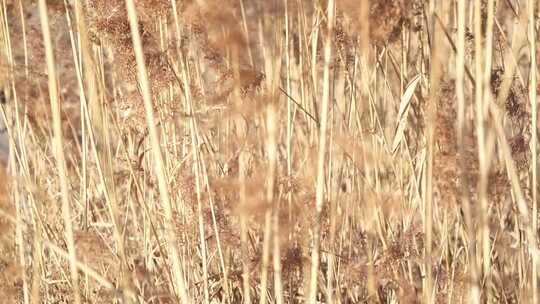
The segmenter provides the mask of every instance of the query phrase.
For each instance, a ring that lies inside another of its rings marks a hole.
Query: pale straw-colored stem
[[[153,104],[150,85],[147,73],[143,49],[139,31],[137,15],[135,5],[133,0],[126,0],[126,6],[128,14],[137,66],[138,78],[144,104],[146,121],[148,128],[151,143],[154,167],[160,193],[161,202],[165,215],[164,223],[168,254],[172,267],[172,272],[175,280],[174,287],[177,294],[183,304],[191,303],[188,294],[179,257],[176,239],[174,232],[173,224],[172,207],[168,191],[168,186],[162,153],[154,116]]]
[[[330,101],[330,65],[332,57],[332,51],[334,20],[334,0],[329,0],[327,7],[327,34],[325,39],[324,54],[323,87],[323,91],[321,107],[320,125],[319,134],[319,144],[317,170],[316,203],[316,210],[317,214],[315,223],[312,250],[310,281],[308,299],[307,303],[316,304],[317,286],[317,282],[319,266],[320,246],[320,219],[324,201],[325,173],[325,164],[327,135],[328,117]]]
[[[48,16],[47,5],[45,0],[38,0],[41,25],[43,36],[48,76],[48,85],[50,102],[51,104],[53,135],[52,141],[53,151],[57,162],[60,185],[62,208],[62,215],[64,222],[65,236],[68,249],[72,289],[73,287],[74,303],[79,304],[81,300],[79,285],[78,273],[76,265],[77,260],[76,256],[72,222],[71,217],[71,209],[69,201],[69,190],[65,156],[64,151],[64,144],[62,126],[60,101],[58,94],[58,88],[52,41],[50,32]]]

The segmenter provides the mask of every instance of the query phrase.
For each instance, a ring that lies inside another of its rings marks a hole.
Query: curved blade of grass
[[[401,98],[399,111],[398,114],[398,121],[394,138],[392,146],[392,153],[395,153],[400,144],[403,137],[404,132],[406,125],[408,114],[409,105],[418,83],[420,79],[420,74],[412,79],[407,86],[406,90]]]

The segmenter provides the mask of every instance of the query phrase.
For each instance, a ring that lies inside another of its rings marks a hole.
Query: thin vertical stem
[[[474,5],[474,26],[475,56],[474,60],[475,64],[475,80],[476,78],[475,87],[475,124],[478,150],[479,170],[481,174],[484,168],[485,152],[484,146],[485,140],[483,106],[483,90],[484,82],[482,81],[483,77],[483,72],[482,39],[483,41],[482,26],[481,0],[475,0]],[[475,258],[478,268],[481,264],[477,253]],[[476,281],[472,283],[476,285],[480,288],[479,276]],[[475,243],[476,238],[471,240],[471,242]],[[479,200],[483,200],[480,196]]]
[[[172,207],[168,191],[167,181],[165,173],[165,168],[159,140],[158,133],[155,122],[153,106],[149,83],[138,25],[137,16],[134,0],[126,0],[126,5],[136,59],[137,66],[138,78],[144,103],[145,115],[151,142],[154,165],[160,193],[161,201],[165,214],[164,224],[166,232],[167,247],[169,258],[172,262],[173,274],[175,281],[175,290],[182,303],[190,303],[182,272],[173,225]]]
[[[476,96],[483,99],[481,103],[477,103],[477,111],[478,145],[479,167],[480,179],[477,191],[481,209],[481,222],[480,229],[482,244],[482,253],[483,271],[485,278],[483,284],[490,287],[491,274],[490,276],[491,261],[490,229],[488,223],[489,210],[488,206],[487,195],[489,166],[486,153],[486,144],[484,123],[485,119],[485,106],[490,100],[491,96],[490,91],[490,87],[492,64],[493,42],[494,9],[494,0],[488,0],[487,9],[486,37],[484,69],[483,86],[483,96]],[[490,299],[490,289],[486,289],[486,299]]]
[[[466,175],[466,161],[464,156],[466,124],[465,117],[466,110],[464,81],[465,67],[465,0],[458,0],[458,31],[456,73],[456,89],[458,105],[458,113],[457,138],[459,153],[460,174],[463,181],[461,184],[461,199],[463,206],[465,221],[469,242],[467,251],[471,278],[470,283],[470,297],[471,303],[478,303],[480,294],[477,282],[478,278],[477,269],[475,245],[473,241],[475,239],[474,234],[475,233],[472,219],[467,176]]]
[[[332,54],[332,44],[334,24],[334,12],[335,14],[334,0],[329,0],[327,4],[327,34],[325,38],[324,55],[323,86],[323,91],[321,109],[319,136],[318,161],[317,166],[316,206],[316,222],[315,222],[311,263],[309,294],[307,303],[316,304],[317,286],[317,280],[319,267],[320,243],[320,221],[324,200],[325,174],[326,143],[327,139],[327,132],[328,118],[330,99],[330,66]]]
[[[243,292],[244,304],[251,304],[250,283],[249,255],[248,244],[248,238],[246,206],[246,175],[248,156],[246,151],[241,151],[239,158],[239,172],[240,200],[240,204],[243,210],[240,214],[240,226],[241,244],[243,288]]]
[[[54,135],[52,144],[58,168],[58,172],[60,181],[62,208],[62,212],[65,228],[65,233],[69,257],[71,280],[74,296],[74,302],[77,304],[81,303],[78,274],[76,263],[76,256],[72,222],[71,219],[71,211],[68,191],[69,191],[64,150],[63,136],[60,103],[58,96],[58,88],[53,49],[49,25],[47,5],[45,0],[39,0],[38,2],[41,26],[43,35],[48,76],[48,85],[51,107],[53,123],[53,131]]]
[[[538,141],[537,134],[538,128],[537,123],[538,119],[537,108],[537,76],[535,24],[535,4],[538,1],[528,0],[528,38],[530,50],[530,69],[529,96],[531,104],[531,119],[532,123],[531,130],[531,153],[532,157],[531,161],[532,167],[532,202],[533,206],[532,215],[532,234],[530,242],[533,249],[532,256],[532,289],[533,295],[532,304],[538,304],[538,259],[537,238],[536,233],[538,230],[538,182],[537,171],[538,167],[537,158],[537,149]]]

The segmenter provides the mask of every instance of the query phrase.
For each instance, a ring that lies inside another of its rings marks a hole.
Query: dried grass
[[[7,0],[0,10],[0,107],[13,145],[7,163],[0,168],[0,297],[3,303],[72,303],[80,293],[82,303],[180,303],[183,297],[194,303],[420,303],[432,299],[436,303],[533,303],[536,247],[537,209],[535,149],[538,135],[532,74],[540,72],[531,59],[535,51],[526,33],[537,37],[539,16],[527,13],[527,5],[508,1],[496,1],[493,29],[489,28],[489,1],[465,2],[465,24],[457,24],[458,2],[407,0],[336,1],[334,25],[327,8],[334,1],[134,1],[137,23],[123,1],[48,1],[56,75],[48,67],[37,2]],[[57,79],[66,165],[66,184],[62,188],[53,141],[50,77]],[[76,258],[71,260],[61,193],[66,190]],[[492,61],[487,69],[484,63],[492,36]],[[70,264],[77,269],[78,283],[69,273]],[[474,17],[474,3],[480,3],[479,20]],[[463,54],[463,74],[456,66]],[[134,39],[135,23],[141,40]]]

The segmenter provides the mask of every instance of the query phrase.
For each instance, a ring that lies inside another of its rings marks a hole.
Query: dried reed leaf
[[[412,79],[409,83],[401,99],[400,106],[398,114],[398,121],[394,138],[392,146],[392,153],[394,154],[401,143],[406,125],[408,114],[409,105],[416,88],[421,78],[420,74]]]

